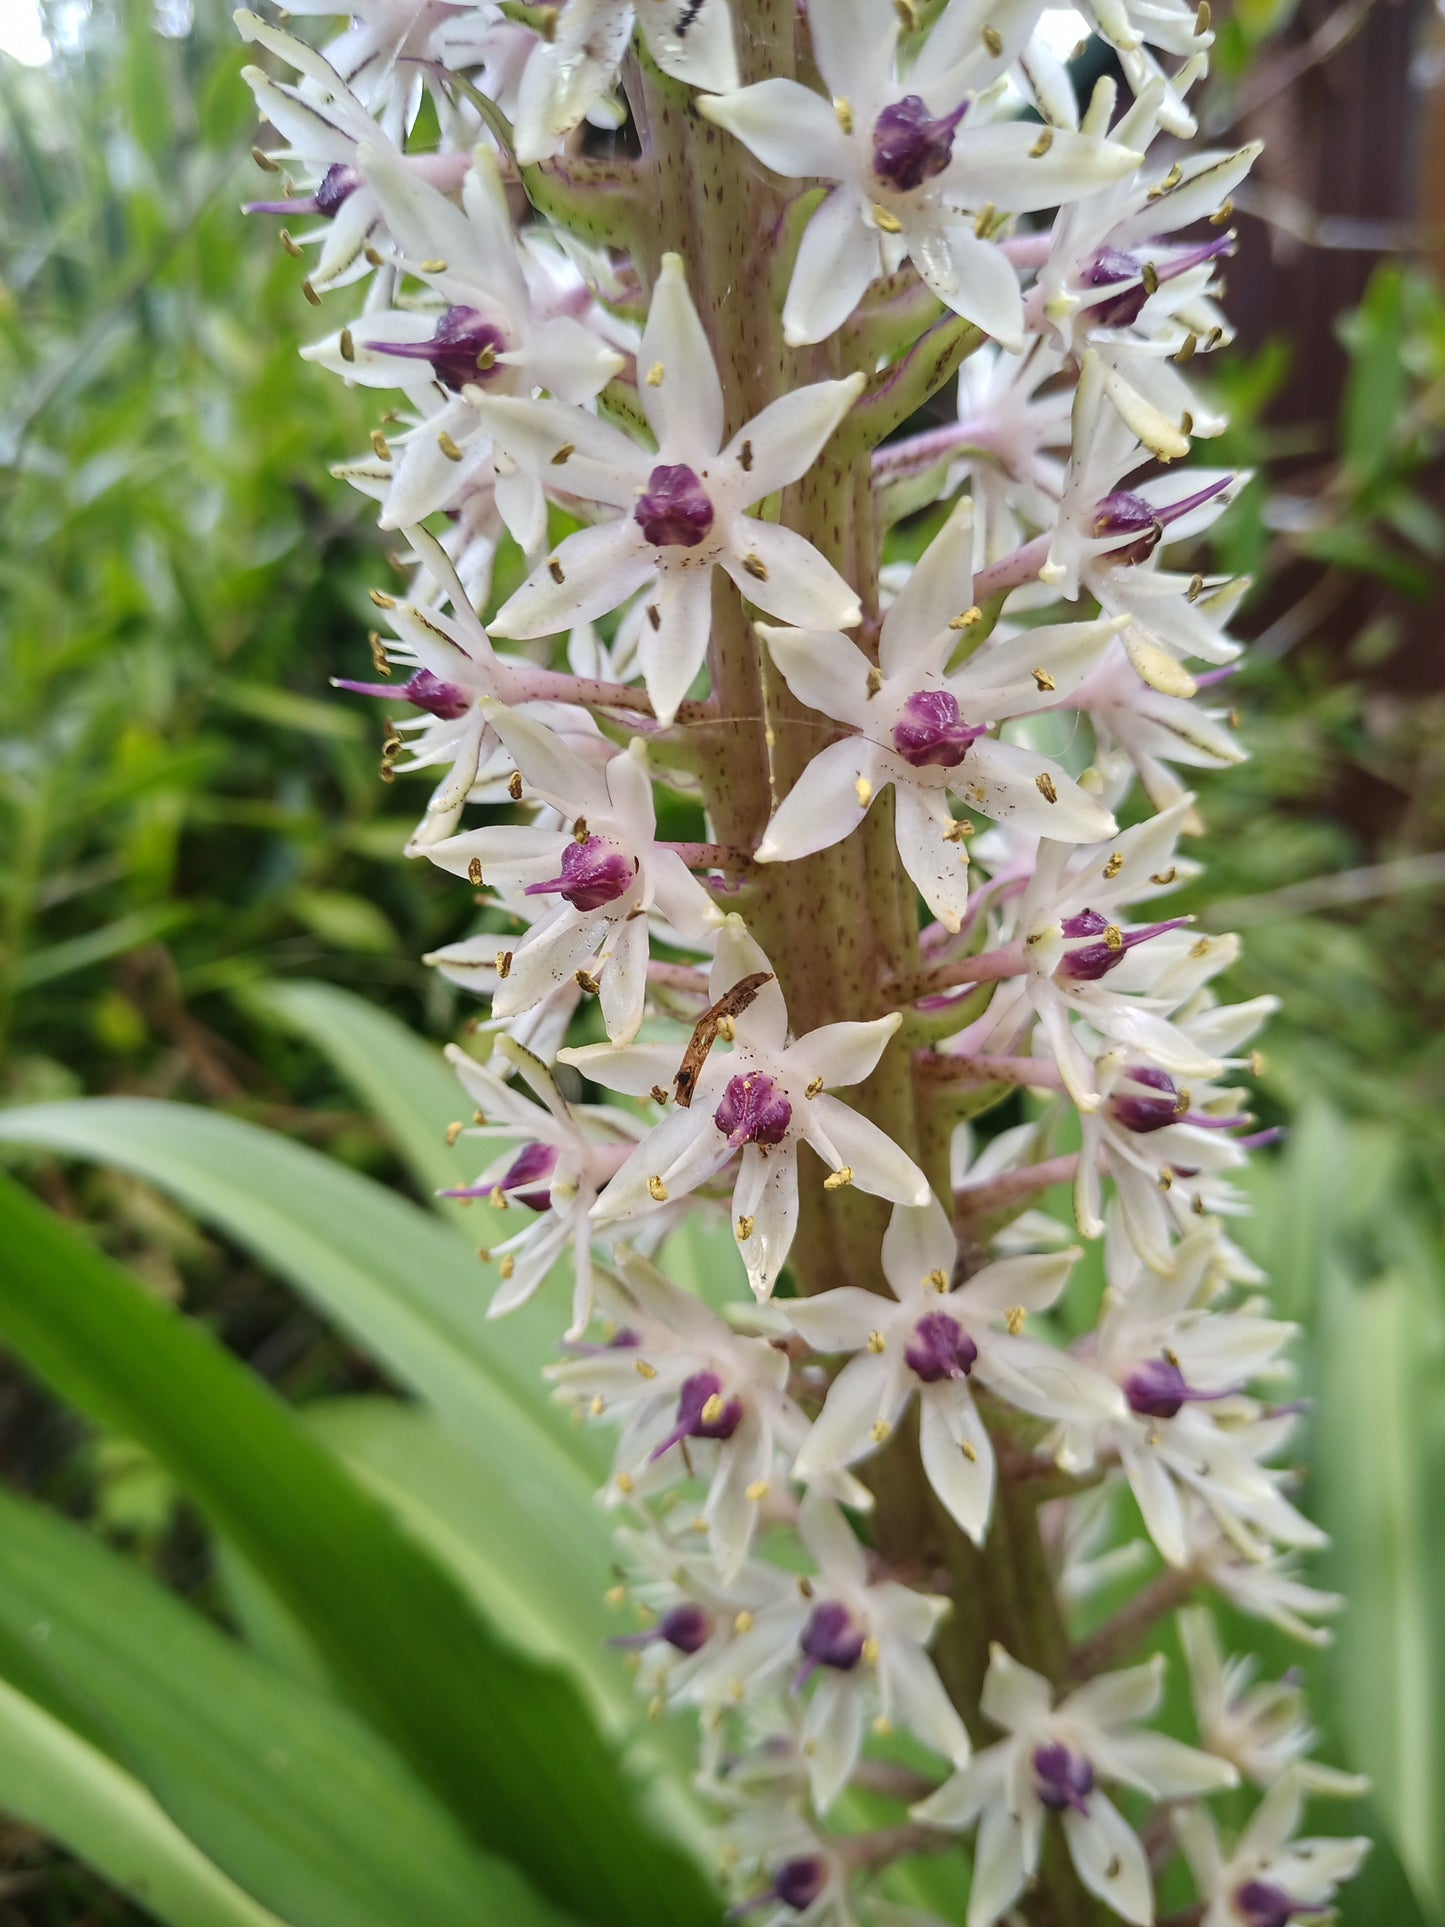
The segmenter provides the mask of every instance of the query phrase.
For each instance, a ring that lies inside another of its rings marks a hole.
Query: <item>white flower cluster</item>
[[[1078,1915],[1049,1899],[1074,1880],[1129,1922],[1152,1922],[1154,1874],[1180,1849],[1210,1927],[1278,1927],[1324,1908],[1364,1843],[1293,1841],[1303,1795],[1354,1784],[1304,1760],[1314,1737],[1294,1692],[1221,1655],[1206,1609],[1183,1619],[1202,1746],[1154,1732],[1163,1662],[1106,1670],[1199,1587],[1310,1640],[1335,1601],[1302,1583],[1290,1562],[1321,1537],[1290,1500],[1293,1409],[1271,1395],[1289,1328],[1265,1314],[1259,1273],[1225,1232],[1254,1128],[1235,1080],[1270,1003],[1223,1004],[1214,986],[1237,948],[1168,909],[1198,868],[1178,846],[1201,826],[1178,771],[1238,761],[1236,741],[1206,694],[1239,653],[1227,625],[1247,584],[1195,569],[1197,542],[1248,477],[1175,464],[1224,425],[1196,371],[1228,334],[1216,300],[1234,189],[1254,150],[1190,153],[1188,94],[1207,67],[1208,4],[1095,0],[1088,10],[1119,71],[1080,103],[1033,0],[807,0],[637,0],[367,0],[322,52],[244,12],[240,29],[290,75],[247,69],[287,191],[258,207],[309,223],[283,245],[315,256],[305,293],[362,284],[351,319],[306,354],[385,399],[370,451],[340,470],[408,543],[408,592],[378,592],[372,694],[415,714],[388,727],[384,774],[425,767],[438,779],[412,847],[477,892],[478,929],[429,961],[490,1004],[491,1059],[451,1053],[495,1158],[459,1195],[485,1202],[497,1316],[527,1302],[561,1264],[573,1287],[557,1396],[617,1430],[610,1482],[642,1629],[620,1636],[649,1700],[699,1711],[704,1782],[723,1808],[737,1915],[769,1923],[927,1922],[889,1897],[892,1860],[971,1838],[969,1924]],[[748,1287],[724,1313],[666,1276],[667,1238],[697,1213],[725,1215]],[[1078,1235],[1102,1240],[1107,1284],[1093,1329],[1069,1297],[1077,1253],[1034,1204],[1049,1185],[1072,1182]],[[1244,1777],[1273,1789],[1228,1852],[1200,1801]],[[910,1809],[873,1833],[840,1815],[850,1785]],[[1091,1594],[1144,1566],[1134,1598],[1099,1628]],[[970,1119],[1011,1100],[1025,1119],[983,1140]],[[1153,1550],[1118,1542],[1134,1507]]]

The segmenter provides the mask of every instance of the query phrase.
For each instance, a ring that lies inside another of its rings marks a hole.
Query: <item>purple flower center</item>
[[[827,1884],[828,1872],[826,1861],[816,1856],[800,1856],[783,1863],[778,1867],[770,1884],[765,1890],[729,1910],[726,1919],[737,1920],[777,1901],[798,1914],[806,1911],[822,1894]]]
[[[631,886],[636,874],[636,865],[603,838],[589,835],[581,842],[574,840],[565,847],[561,860],[561,876],[525,887],[526,895],[559,894],[578,912],[591,913],[622,897]]]
[[[756,1072],[732,1077],[714,1114],[715,1124],[735,1150],[748,1143],[775,1145],[783,1141],[790,1127],[792,1112],[791,1102],[777,1087],[773,1079],[765,1074]]]
[[[1140,1416],[1156,1419],[1170,1419],[1177,1415],[1185,1403],[1215,1401],[1229,1396],[1228,1392],[1204,1392],[1193,1389],[1187,1383],[1178,1364],[1168,1357],[1146,1361],[1134,1369],[1124,1382],[1123,1389],[1132,1410]]]
[[[967,1377],[978,1355],[976,1344],[952,1316],[943,1312],[930,1312],[919,1320],[905,1349],[905,1361],[924,1383],[934,1383],[946,1378]]]
[[[909,95],[883,109],[873,127],[873,167],[878,178],[897,191],[911,191],[941,173],[950,163],[955,132],[968,109],[966,101],[947,116],[932,117],[922,97]]]
[[[607,1642],[618,1648],[640,1649],[660,1641],[689,1656],[698,1652],[711,1636],[713,1625],[712,1619],[701,1606],[688,1602],[683,1602],[669,1609],[651,1629],[638,1633],[614,1637]]]
[[[634,507],[634,518],[648,542],[658,547],[696,547],[706,538],[714,523],[714,510],[709,496],[696,472],[684,464],[656,466],[651,472],[647,488]]]
[[[1144,561],[1162,539],[1165,529],[1198,507],[1213,499],[1233,484],[1234,476],[1230,475],[1218,479],[1192,495],[1168,505],[1156,506],[1138,492],[1119,489],[1100,499],[1095,505],[1092,533],[1097,538],[1120,536],[1127,538],[1121,545],[1106,552],[1111,559],[1132,563]]]
[[[1288,1923],[1300,1915],[1326,1913],[1326,1907],[1299,1902],[1279,1886],[1260,1880],[1251,1880],[1241,1885],[1231,1897],[1233,1909],[1246,1927],[1288,1927]]]
[[[1144,1085],[1163,1094],[1155,1097],[1126,1093],[1115,1096],[1112,1105],[1113,1115],[1125,1128],[1139,1134],[1151,1133],[1179,1121],[1184,1112],[1174,1080],[1162,1070],[1152,1067],[1132,1069],[1128,1074],[1131,1082]]]
[[[1104,247],[1083,268],[1079,279],[1086,288],[1101,288],[1133,280],[1137,284],[1119,295],[1094,305],[1088,310],[1091,325],[1110,327],[1128,326],[1136,319],[1149,295],[1141,279],[1142,265],[1133,255],[1119,249]]]
[[[865,1630],[857,1624],[848,1608],[840,1602],[826,1600],[814,1608],[800,1636],[800,1645],[805,1660],[793,1682],[793,1691],[800,1691],[817,1668],[824,1666],[842,1672],[851,1672],[859,1663],[866,1640]]]
[[[1104,941],[1085,944],[1065,955],[1057,965],[1056,974],[1062,977],[1086,981],[1097,981],[1118,965],[1131,948],[1169,930],[1183,926],[1189,919],[1181,917],[1126,933],[1107,923],[1097,912],[1087,910],[1078,916],[1064,919],[1061,926],[1066,936],[1092,935],[1102,930]]]
[[[556,1166],[559,1154],[555,1147],[534,1141],[524,1147],[500,1180],[501,1190],[515,1194],[518,1202],[536,1211],[550,1209],[551,1195],[543,1180],[550,1177]]]
[[[328,168],[314,194],[275,202],[257,202],[246,204],[243,211],[247,213],[292,214],[317,214],[329,219],[333,217],[345,201],[361,183],[361,176],[358,170],[346,164],[336,163]]]
[[[441,315],[430,341],[418,343],[394,343],[370,341],[363,344],[367,349],[394,357],[427,360],[438,380],[452,392],[460,392],[465,385],[486,381],[494,374],[498,355],[507,350],[507,337],[477,309],[466,306],[452,306]]]
[[[1086,1818],[1088,1814],[1087,1797],[1094,1788],[1094,1772],[1089,1762],[1060,1742],[1037,1747],[1032,1758],[1035,1790],[1042,1804],[1051,1811],[1061,1812],[1072,1809]]]
[[[650,1455],[653,1461],[686,1438],[725,1440],[732,1437],[744,1415],[743,1401],[737,1396],[723,1398],[721,1378],[713,1372],[705,1371],[690,1376],[681,1386],[674,1427]]]
[[[931,765],[955,767],[962,762],[971,743],[987,733],[983,726],[971,726],[963,723],[957,699],[947,690],[919,690],[909,696],[893,732],[893,745],[910,765],[921,768]]]
[[[405,684],[397,686],[334,678],[334,686],[352,692],[394,701],[400,699],[443,720],[457,720],[466,715],[471,708],[472,698],[464,688],[437,677],[425,668],[416,670]]]

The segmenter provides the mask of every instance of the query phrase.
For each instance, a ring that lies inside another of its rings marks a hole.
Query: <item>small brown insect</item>
[[[674,1094],[679,1107],[690,1108],[698,1078],[722,1025],[747,1009],[765,984],[773,980],[770,972],[757,972],[742,978],[705,1011],[695,1026],[674,1081]]]

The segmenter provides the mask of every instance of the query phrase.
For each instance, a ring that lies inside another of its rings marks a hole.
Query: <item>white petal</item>
[[[661,460],[701,467],[716,455],[723,441],[724,409],[722,390],[711,350],[688,289],[680,256],[665,254],[638,353],[639,373],[649,373],[649,379],[638,384],[642,407],[659,446]],[[662,372],[657,380],[650,378],[658,369]]]
[[[720,1168],[731,1154],[726,1138],[717,1130],[711,1113],[707,1109],[672,1110],[625,1162],[600,1195],[592,1215],[600,1223],[654,1209],[663,1201],[654,1197],[649,1181],[667,1175],[670,1195],[680,1196]]]
[[[897,1298],[904,1299],[915,1295],[935,1271],[941,1272],[946,1283],[951,1279],[957,1256],[957,1243],[950,1217],[938,1200],[931,1195],[921,1207],[897,1206],[893,1212],[882,1242],[881,1257],[884,1273]]]
[[[985,1717],[999,1727],[1019,1730],[1041,1718],[1051,1709],[1052,1693],[1048,1680],[1013,1659],[996,1641],[990,1648],[990,1662],[981,1693],[980,1709]]]
[[[965,716],[975,722],[995,722],[1058,704],[1078,687],[1088,673],[1095,667],[1125,623],[1117,617],[1092,622],[1051,625],[1028,631],[999,645],[986,645],[948,682]],[[1045,672],[1042,687],[1034,670]]]
[[[829,1024],[809,1032],[787,1051],[789,1071],[795,1066],[808,1082],[820,1076],[828,1088],[846,1088],[861,1082],[871,1074],[901,1022],[898,1012],[880,1019]]]
[[[561,811],[601,817],[610,813],[608,786],[601,772],[578,757],[554,731],[523,711],[510,709],[504,703],[488,701],[482,707],[528,786]],[[483,856],[484,873],[488,860]]]
[[[902,1204],[923,1205],[931,1195],[924,1175],[902,1149],[878,1127],[843,1103],[825,1094],[806,1102],[801,1119],[795,1117],[795,1124],[828,1162],[835,1151],[842,1165],[852,1170],[852,1182],[860,1189]]]
[[[813,463],[854,402],[864,383],[861,374],[843,380],[818,382],[791,391],[769,404],[733,438],[723,456],[740,455],[744,443],[752,444],[745,500],[748,505],[776,492],[802,475]]]
[[[823,1672],[803,1722],[804,1746],[813,1800],[821,1814],[826,1811],[848,1780],[862,1748],[863,1707],[860,1683],[850,1675]]]
[[[832,1382],[823,1407],[795,1463],[794,1475],[803,1481],[853,1463],[876,1448],[872,1430],[881,1417],[890,1425],[896,1420],[884,1410],[891,1367],[885,1358],[865,1350],[859,1350]]]
[[[1064,1289],[1078,1249],[1055,1254],[1034,1255],[998,1260],[975,1274],[960,1291],[959,1302],[965,1313],[987,1312],[997,1317],[1018,1305],[1031,1312],[1042,1312],[1054,1304]]]
[[[916,267],[934,293],[952,309],[1012,352],[1023,349],[1024,313],[1017,272],[998,246],[978,238],[968,223],[951,223],[945,227],[912,223],[908,230],[910,253]]]
[[[1073,1862],[1084,1884],[1114,1911],[1139,1927],[1149,1927],[1154,1919],[1152,1889],[1146,1856],[1139,1840],[1106,1796],[1095,1789],[1089,1797],[1087,1817],[1071,1809],[1063,1815],[1063,1824]]]
[[[635,487],[647,475],[650,461],[645,451],[610,424],[583,410],[557,401],[499,396],[480,398],[473,403],[476,414],[499,447],[524,468],[567,486],[569,492],[630,511],[635,501]],[[570,449],[561,463],[555,458]]]
[[[700,98],[695,104],[702,115],[727,129],[773,172],[786,176],[844,180],[851,172],[851,150],[830,103],[821,95],[787,79],[771,79],[726,95]]]
[[[850,737],[828,747],[812,759],[773,816],[755,855],[759,862],[791,861],[842,841],[861,823],[876,792],[877,754],[874,746],[862,737]]]
[[[949,190],[965,192],[971,207],[991,203],[1014,212],[1031,212],[1077,199],[1133,171],[1141,157],[1136,151],[1087,135],[1056,127],[1044,153],[1038,153],[1037,126],[1016,121],[975,129],[956,141],[954,161],[946,177]]]
[[[790,1142],[768,1149],[751,1144],[744,1148],[741,1168],[733,1199],[733,1230],[754,1294],[762,1302],[770,1297],[795,1235],[798,1215],[798,1182],[796,1149]],[[745,1239],[740,1234],[743,1219],[752,1219],[752,1233]]]
[[[756,625],[793,694],[805,705],[857,727],[866,727],[870,663],[861,650],[840,632]]]
[[[810,1297],[786,1301],[782,1308],[789,1324],[805,1338],[812,1349],[821,1353],[862,1351],[871,1335],[893,1309],[876,1294],[860,1287],[845,1286]]]
[[[693,0],[669,0],[665,6],[643,9],[639,18],[643,35],[656,63],[663,72],[694,87],[717,93],[730,93],[738,88],[739,80],[733,43],[733,28],[726,0],[703,0],[700,6]]]
[[[922,1465],[934,1492],[960,1527],[976,1544],[982,1544],[989,1524],[993,1495],[995,1459],[991,1443],[967,1389],[949,1384],[924,1387],[921,1395],[920,1444]],[[965,1439],[973,1451],[972,1459],[962,1449]]]
[[[648,963],[650,954],[649,926],[645,916],[615,921],[601,953],[600,981],[600,1005],[610,1041],[620,1046],[630,1043],[640,1029],[644,1014]]]
[[[1147,1529],[1162,1557],[1172,1566],[1183,1567],[1187,1561],[1187,1538],[1182,1506],[1177,1488],[1156,1450],[1145,1442],[1123,1450],[1124,1468]]]
[[[659,723],[670,724],[704,661],[711,629],[712,569],[672,565],[665,561],[660,569],[650,608],[656,608],[658,619],[654,626],[650,612],[642,628],[638,653],[640,668]]]
[[[863,204],[851,184],[838,184],[814,213],[802,236],[783,311],[785,341],[793,347],[827,340],[847,320],[882,267],[877,231],[865,222]]]
[[[619,607],[655,573],[656,554],[630,516],[582,529],[567,537],[549,560],[536,569],[498,612],[491,625],[495,634],[523,638],[566,632],[576,621],[592,620]]]
[[[1002,1802],[994,1802],[984,1808],[977,1837],[966,1919],[967,1927],[990,1927],[1004,1915],[1023,1889],[1029,1870],[1025,1865],[1021,1824]]]
[[[783,622],[797,627],[828,630],[853,628],[861,619],[861,607],[855,592],[810,542],[789,528],[747,517],[738,517],[733,530],[733,550],[720,558],[744,598]]]
[[[880,1663],[880,1682],[886,1711],[927,1747],[959,1766],[968,1760],[971,1750],[968,1734],[931,1661],[917,1644],[894,1639],[887,1644]]]
[[[906,872],[932,912],[949,931],[959,931],[968,905],[970,867],[966,842],[949,838],[956,822],[948,807],[946,792],[938,787],[905,781],[895,778],[895,842]]]
[[[859,1590],[867,1583],[867,1565],[863,1549],[849,1525],[842,1509],[835,1503],[811,1494],[804,1496],[799,1508],[799,1529],[806,1544],[824,1575],[834,1583]]]
[[[815,64],[834,96],[869,98],[878,87],[882,77],[890,74],[899,25],[892,12],[878,8],[873,0],[810,0],[808,21]]]
[[[526,366],[538,385],[547,389],[563,403],[581,404],[593,398],[624,365],[622,358],[573,317],[561,315],[533,323],[524,356],[512,357],[513,365]]]
[[[1010,827],[1063,842],[1088,842],[1110,837],[1117,827],[1112,814],[1068,776],[1057,762],[1018,745],[981,738],[974,742],[950,786],[965,802]]]
[[[647,1097],[653,1086],[669,1090],[677,1068],[679,1054],[675,1043],[647,1043],[618,1048],[603,1044],[562,1049],[558,1054],[561,1060],[578,1068],[583,1074],[613,1090],[635,1097]]]
[[[1110,1735],[1101,1753],[1101,1764],[1107,1755],[1107,1771],[1161,1800],[1192,1799],[1239,1784],[1239,1773],[1231,1763],[1162,1734],[1144,1729]]]
[[[963,498],[914,565],[904,586],[883,619],[879,648],[879,662],[883,675],[890,680],[900,676],[937,642],[952,621],[972,606],[973,503],[970,497]],[[950,644],[957,641],[956,634],[949,637]]]
[[[757,1525],[759,1506],[747,1493],[770,1472],[771,1449],[768,1437],[755,1409],[745,1408],[744,1418],[725,1449],[704,1510],[710,1526],[710,1544],[723,1585],[730,1584],[743,1564]]]

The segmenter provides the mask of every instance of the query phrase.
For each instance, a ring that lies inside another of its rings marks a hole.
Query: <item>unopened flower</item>
[[[1137,1724],[1156,1713],[1162,1696],[1162,1659],[1122,1673],[1099,1675],[1055,1704],[1049,1682],[993,1644],[980,1710],[1009,1736],[985,1749],[914,1810],[916,1817],[946,1829],[979,1825],[966,1927],[988,1927],[1005,1915],[1038,1867],[1047,1816],[1058,1815],[1076,1871],[1085,1886],[1124,1919],[1144,1927],[1153,1920],[1152,1886],[1144,1847],[1101,1787],[1117,1781],[1160,1800],[1187,1798],[1238,1783],[1234,1767]]]

